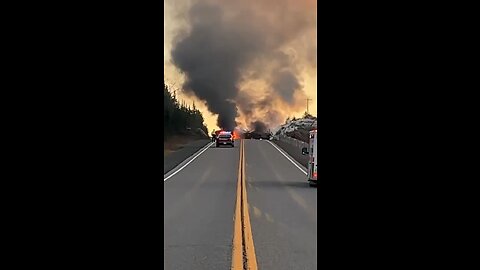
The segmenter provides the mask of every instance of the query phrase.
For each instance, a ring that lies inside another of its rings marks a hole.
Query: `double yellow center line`
[[[254,247],[252,233],[249,216],[245,178],[245,167],[244,140],[240,139],[240,153],[236,199],[234,221],[234,234],[233,238],[232,261],[231,270],[257,270],[257,262]]]

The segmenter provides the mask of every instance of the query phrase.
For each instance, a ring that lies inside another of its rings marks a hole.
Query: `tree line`
[[[177,99],[175,91],[172,93],[168,86],[164,83],[164,137],[165,139],[172,136],[181,135],[201,135],[203,130],[208,135],[208,130],[204,123],[203,117],[200,111],[195,107],[195,103],[191,106],[182,101],[181,102]]]

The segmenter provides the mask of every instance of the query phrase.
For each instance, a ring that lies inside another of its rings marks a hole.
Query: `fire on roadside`
[[[237,140],[241,138],[240,137],[237,131],[235,129],[232,133],[232,136],[233,140]]]
[[[236,140],[241,139],[241,134],[237,129],[233,129],[235,130],[231,131],[232,137],[233,140]],[[221,130],[215,131],[216,136],[218,136],[220,133],[225,132],[225,129],[222,128]],[[229,132],[230,132],[230,131],[226,131]]]

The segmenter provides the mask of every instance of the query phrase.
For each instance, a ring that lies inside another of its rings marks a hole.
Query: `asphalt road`
[[[234,147],[218,148],[211,146],[176,174],[168,178],[164,183],[164,269],[230,269],[232,257],[232,243],[234,224],[234,216],[239,160],[239,140]],[[245,140],[246,188],[248,196],[248,206],[258,269],[317,269],[316,247],[317,209],[317,189],[310,187],[306,179],[306,175],[295,166],[267,141]],[[170,172],[175,172],[182,164]]]
[[[183,161],[184,160],[196,152],[204,146],[210,142],[210,140],[196,140],[192,142],[191,142],[179,149],[169,154],[164,160],[164,174],[168,172]]]
[[[317,189],[309,186],[306,175],[297,168],[267,141],[245,140],[246,176],[248,198],[250,217],[257,262],[260,269],[292,270],[317,269]]]

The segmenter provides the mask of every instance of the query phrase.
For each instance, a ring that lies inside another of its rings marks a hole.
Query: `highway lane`
[[[232,247],[237,181],[239,169],[239,140],[233,148],[220,148],[210,147],[186,167],[164,182],[164,269],[230,269],[232,258]],[[304,174],[266,141],[245,140],[246,188],[248,196],[248,207],[258,269],[317,269],[316,247],[317,231],[317,189],[309,186]]]
[[[250,140],[245,140],[245,147],[246,177],[249,208],[252,231],[258,265],[258,269],[294,270],[299,269],[317,269],[317,189],[310,187],[304,174],[266,141]]]
[[[212,146],[182,170],[164,182],[164,263],[165,269],[173,270],[210,269],[230,269],[232,253],[233,220],[239,161],[239,142],[234,147],[216,148]]]

